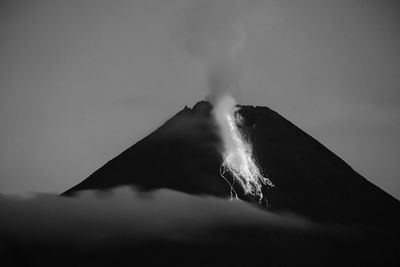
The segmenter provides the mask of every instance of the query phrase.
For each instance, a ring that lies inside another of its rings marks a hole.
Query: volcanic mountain
[[[241,130],[252,145],[254,156],[262,172],[269,176],[275,187],[263,187],[263,194],[267,196],[268,204],[260,203],[250,196],[245,195],[239,185],[233,185],[240,198],[253,202],[263,208],[267,206],[271,211],[296,213],[319,222],[342,223],[353,225],[390,226],[394,228],[400,225],[400,202],[364,178],[341,159],[316,140],[277,113],[266,107],[240,106],[238,111],[244,120]],[[221,144],[218,127],[212,114],[213,106],[210,102],[200,101],[192,108],[185,107],[158,129],[117,156],[80,183],[63,193],[64,196],[70,196],[81,190],[94,189],[105,191],[118,186],[132,185],[141,190],[146,191],[161,188],[167,188],[192,194],[209,195],[228,198],[230,194],[230,186],[220,175],[220,166],[223,160],[220,152]]]

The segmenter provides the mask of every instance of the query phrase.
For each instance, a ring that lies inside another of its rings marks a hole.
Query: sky
[[[185,27],[190,11],[199,1],[183,0],[93,1],[23,0],[11,1],[3,0],[0,6],[0,193],[23,194],[30,192],[60,193],[81,181],[109,160],[154,130],[186,105],[191,106],[208,95],[205,61],[189,52],[186,43],[188,31]],[[400,5],[397,1],[316,1],[239,1],[239,8],[231,10],[230,1],[209,1],[211,6],[218,2],[218,9],[211,8],[212,18],[225,18],[226,14],[239,13],[241,23],[246,33],[246,43],[237,58],[240,63],[240,104],[269,106],[322,143],[370,181],[400,200],[400,25],[399,21]],[[206,17],[205,32],[214,27],[214,21]]]

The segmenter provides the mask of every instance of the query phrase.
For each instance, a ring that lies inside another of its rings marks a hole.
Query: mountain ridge
[[[272,188],[263,187],[263,194],[266,195],[272,211],[279,212],[293,212],[312,219],[325,222],[376,225],[389,225],[393,227],[400,223],[400,202],[396,199],[364,178],[339,157],[314,138],[268,107],[256,106],[238,105],[238,111],[245,121],[240,128],[253,147],[254,156],[263,173],[268,175],[276,186]],[[192,194],[207,194],[226,198],[230,196],[230,185],[219,176],[219,168],[222,161],[221,149],[222,141],[219,136],[219,130],[212,113],[213,106],[210,102],[200,101],[191,108],[185,107],[153,132],[108,162],[79,184],[61,194],[68,197],[81,190],[92,189],[106,190],[120,185],[133,185],[144,191],[160,188],[168,188]],[[235,186],[240,198],[258,204],[256,200],[242,191],[239,187]]]

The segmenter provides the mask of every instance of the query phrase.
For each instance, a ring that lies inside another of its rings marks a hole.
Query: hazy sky
[[[207,80],[204,73],[204,62],[191,56],[184,47],[182,26],[186,12],[193,2],[184,0],[90,1],[27,0],[23,1],[1,1],[0,9],[0,193],[62,192],[85,178],[106,162],[149,133],[186,105],[190,106],[204,98],[207,93]],[[257,1],[257,7],[247,13],[243,23],[246,29],[247,43],[240,54],[241,72],[241,104],[267,106],[272,108],[310,134],[342,158],[366,178],[396,197],[400,198],[400,7],[396,1]]]

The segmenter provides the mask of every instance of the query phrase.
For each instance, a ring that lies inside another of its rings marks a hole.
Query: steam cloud
[[[208,84],[210,91],[208,97],[210,101],[214,102],[224,95],[229,94],[233,96],[237,99],[240,95],[240,85],[239,81],[240,71],[240,67],[237,59],[239,53],[246,44],[246,33],[242,19],[249,5],[243,6],[244,1],[224,0],[219,1],[198,1],[187,10],[184,23],[185,29],[185,48],[190,54],[205,61]]]

